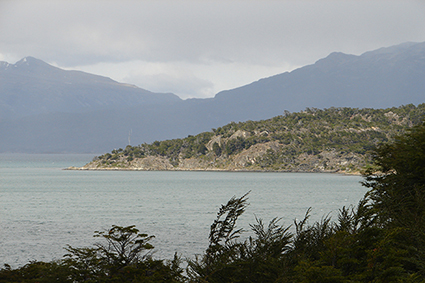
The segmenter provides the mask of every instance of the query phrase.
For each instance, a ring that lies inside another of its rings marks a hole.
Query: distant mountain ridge
[[[425,43],[406,43],[363,53],[359,56],[335,52],[311,65],[263,79],[235,89],[219,92],[214,98],[182,100],[173,94],[156,94],[136,87],[118,83],[108,78],[75,71],[65,71],[28,56],[15,64],[0,63],[0,132],[4,134],[0,140],[0,152],[86,152],[99,153],[126,146],[130,138],[133,145],[160,140],[184,137],[219,127],[233,121],[261,120],[280,115],[286,110],[292,112],[303,110],[307,107],[323,109],[331,107],[386,108],[410,104],[418,105],[425,102]]]
[[[339,52],[335,52],[313,64],[292,71],[266,78],[242,87],[218,93],[215,98],[218,102],[225,101],[232,104],[240,101],[240,108],[256,106],[269,108],[272,112],[278,114],[279,109],[286,109],[290,111],[300,111],[306,107],[327,108],[333,106],[338,107],[381,108],[392,107],[410,103],[417,104],[424,102],[425,92],[425,43],[407,43],[399,45],[367,52],[359,56],[349,55]],[[262,113],[258,113],[257,119],[263,119]]]
[[[6,62],[0,62],[0,117],[7,119],[20,118],[33,115],[62,112],[71,113],[78,113],[88,111],[123,108],[137,105],[175,102],[181,100],[174,94],[158,94],[130,85],[117,82],[109,78],[78,71],[67,71],[50,65],[41,60],[31,57],[26,57],[14,64],[10,64]]]

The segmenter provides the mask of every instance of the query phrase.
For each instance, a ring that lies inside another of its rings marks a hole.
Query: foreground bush
[[[48,263],[40,262],[32,262],[18,269],[14,270],[7,266],[0,271],[0,282],[97,282],[182,282],[182,274],[183,270],[180,266],[180,259],[176,256],[172,261],[154,260],[149,252],[153,247],[149,242],[153,237],[146,234],[140,234],[138,229],[133,226],[123,227],[117,226],[113,226],[109,231],[95,232],[95,237],[99,237],[103,239],[105,243],[96,244],[94,248],[74,248],[69,246],[65,249],[69,252],[61,261]]]

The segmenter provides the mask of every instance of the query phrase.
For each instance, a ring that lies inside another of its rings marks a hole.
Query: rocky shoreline
[[[88,168],[71,166],[63,169],[63,170],[86,171],[160,171],[164,171],[195,172],[233,172],[235,173],[240,172],[263,173],[314,173],[335,174],[363,176],[360,171],[350,171],[350,172],[338,170],[316,171],[286,170],[258,170],[236,169],[231,170],[225,169],[204,169],[200,168],[196,169],[179,169],[163,170],[159,170],[136,168]]]
[[[72,166],[64,169],[65,170],[96,171],[176,171],[221,172],[265,172],[288,173],[332,173],[352,175],[361,175],[361,169],[359,165],[365,163],[361,156],[347,156],[334,159],[327,159],[328,165],[316,161],[323,158],[302,155],[299,159],[299,166],[287,165],[288,168],[273,169],[269,168],[261,168],[248,162],[240,162],[240,156],[231,159],[199,160],[199,158],[182,159],[177,166],[171,164],[169,160],[163,157],[151,156],[136,159],[130,162],[123,160],[117,162],[112,165],[105,165],[98,161],[93,161],[81,167]],[[330,170],[329,167],[337,167]],[[253,159],[249,157],[245,159]]]

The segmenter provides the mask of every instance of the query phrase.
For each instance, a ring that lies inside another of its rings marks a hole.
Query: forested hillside
[[[402,133],[407,129],[422,122],[425,116],[425,104],[411,105],[384,109],[333,108],[323,109],[308,108],[303,112],[289,113],[266,120],[231,123],[217,129],[181,139],[173,139],[117,149],[98,157],[81,169],[150,170],[247,170],[309,172],[359,172],[370,164],[370,151],[375,145],[392,140],[394,136]]]

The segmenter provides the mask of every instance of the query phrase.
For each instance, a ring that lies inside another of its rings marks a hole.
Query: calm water
[[[309,207],[313,208],[311,219],[316,220],[333,211],[335,215],[339,208],[357,203],[367,190],[359,184],[361,177],[332,174],[211,172],[144,172],[68,171],[60,169],[70,166],[81,166],[90,161],[94,155],[9,155],[1,154],[0,160],[0,265],[7,262],[13,266],[25,264],[31,260],[48,261],[61,258],[65,252],[64,247],[69,244],[74,247],[89,246],[97,240],[92,237],[95,230],[107,229],[114,225],[135,225],[140,231],[156,237],[153,243],[158,258],[171,258],[176,251],[184,256],[191,257],[204,251],[206,247],[209,228],[220,205],[225,203],[233,196],[241,196],[249,191],[249,206],[245,214],[240,218],[239,227],[249,228],[249,223],[254,223],[257,216],[267,222],[275,217],[282,217],[282,224],[290,225],[295,218],[301,219]]]

